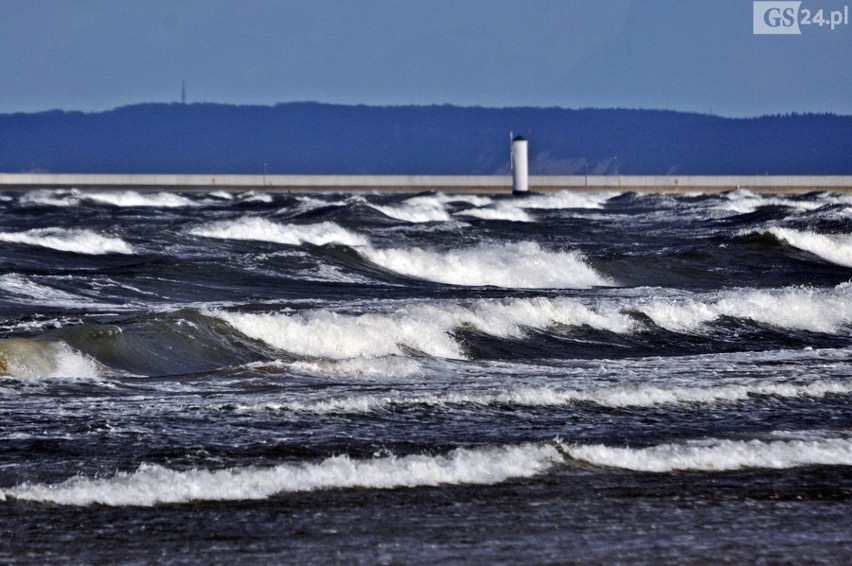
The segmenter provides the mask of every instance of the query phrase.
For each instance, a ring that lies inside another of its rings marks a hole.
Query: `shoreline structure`
[[[198,192],[217,190],[240,192],[249,190],[306,193],[349,192],[380,192],[408,194],[434,190],[449,193],[470,193],[511,194],[513,178],[509,175],[477,176],[471,175],[245,175],[191,174],[65,174],[43,173],[0,173],[0,191],[22,191],[34,189],[131,189],[141,191]],[[814,191],[852,192],[852,175],[799,176],[795,175],[707,176],[568,175],[564,176],[529,176],[530,192],[548,192],[560,190],[589,191],[629,191],[655,193],[720,192],[741,189],[762,193],[802,193]]]

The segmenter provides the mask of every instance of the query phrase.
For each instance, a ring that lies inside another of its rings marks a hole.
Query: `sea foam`
[[[322,245],[334,243],[350,246],[367,246],[369,242],[365,237],[345,229],[332,222],[324,222],[317,224],[300,225],[294,224],[280,224],[260,217],[245,217],[238,219],[208,223],[193,229],[189,233],[198,236],[221,239],[262,241],[290,245],[298,245],[305,244]]]
[[[426,406],[431,407],[447,407],[471,405],[505,407],[546,407],[565,406],[580,403],[589,403],[612,408],[630,408],[680,404],[713,404],[723,402],[740,402],[755,396],[767,396],[779,398],[819,398],[829,395],[852,395],[852,383],[845,381],[817,381],[805,384],[786,383],[730,384],[712,387],[664,386],[630,386],[598,387],[583,389],[563,389],[545,386],[529,386],[504,390],[457,392],[442,394],[414,395],[393,394],[335,397],[304,401],[273,401],[237,407],[241,411],[274,410],[314,413],[368,413],[400,407]]]
[[[852,267],[852,234],[822,234],[779,227],[773,227],[766,230],[766,232],[773,235],[780,241],[797,248],[814,254],[829,262],[848,267]]]
[[[120,472],[106,479],[76,476],[57,484],[22,484],[0,490],[0,499],[13,499],[73,506],[103,505],[114,506],[148,506],[206,501],[261,500],[283,493],[335,489],[391,489],[453,485],[492,485],[516,478],[528,478],[542,474],[565,462],[565,457],[596,466],[646,472],[698,471],[719,472],[749,468],[780,469],[814,465],[852,466],[852,440],[837,438],[798,440],[733,440],[712,438],[633,449],[600,445],[569,444],[561,441],[477,448],[458,448],[444,455],[385,456],[368,459],[354,459],[344,455],[330,457],[317,463],[288,463],[266,468],[242,467],[213,470],[203,469],[175,470],[152,464],[142,464],[134,472]]]
[[[39,190],[30,192],[20,197],[20,203],[28,205],[57,206],[62,207],[77,206],[84,202],[117,207],[136,207],[173,208],[195,206],[200,204],[186,197],[177,194],[164,192],[156,193],[141,193],[134,191],[82,191],[74,189],[71,190]]]
[[[501,220],[517,222],[535,222],[534,218],[524,210],[521,207],[503,202],[499,202],[490,207],[485,207],[465,209],[455,214],[458,216],[465,216],[474,217],[487,220]]]
[[[118,207],[142,207],[165,208],[174,208],[195,206],[199,204],[188,198],[174,193],[163,192],[157,193],[141,193],[134,191],[116,191],[114,192],[86,192],[78,194],[80,198],[91,202]]]
[[[134,248],[118,237],[104,236],[90,230],[82,229],[42,228],[21,232],[10,232],[0,233],[0,241],[48,248],[56,250],[89,255],[100,255],[113,253],[126,254],[134,254]]]
[[[401,249],[379,249],[371,247],[358,250],[366,259],[388,270],[408,276],[440,283],[467,286],[491,286],[513,288],[584,288],[613,285],[613,281],[590,267],[582,255],[573,251],[552,251],[544,249],[534,242],[500,244],[485,244],[474,247],[440,251],[419,248]]]
[[[87,356],[74,350],[64,342],[56,342],[40,341],[17,338],[0,340],[0,374],[20,378],[69,377],[95,377],[99,375],[97,363]]]
[[[675,332],[689,332],[700,331],[705,324],[724,317],[748,320],[784,329],[829,333],[837,333],[852,322],[852,294],[840,286],[834,289],[790,288],[770,290],[738,290],[726,292],[715,296],[678,300],[674,299],[658,300],[637,303],[634,308],[649,316],[657,325]]]
[[[190,233],[197,236],[222,239],[263,241],[291,245],[313,244],[320,245],[335,243],[352,247],[365,259],[387,270],[406,276],[441,283],[465,286],[490,286],[516,288],[584,288],[615,285],[614,281],[589,266],[582,255],[574,251],[545,250],[533,242],[498,244],[483,244],[478,246],[441,251],[418,248],[402,249],[393,248],[383,249],[375,247],[367,237],[348,230],[332,222],[305,225],[281,224],[260,217],[245,217],[240,219],[212,222],[193,228]]]
[[[243,334],[295,355],[332,359],[405,355],[407,350],[418,351],[434,357],[461,359],[466,357],[463,349],[452,333],[460,328],[469,328],[494,337],[509,339],[523,339],[527,328],[545,329],[557,325],[590,327],[624,333],[632,331],[636,321],[612,308],[593,309],[575,300],[537,298],[505,301],[478,301],[468,306],[453,304],[413,304],[389,313],[341,314],[323,309],[297,313],[244,313],[214,310],[207,313],[225,321]]]
[[[33,303],[44,305],[67,306],[77,306],[80,302],[86,300],[81,297],[35,282],[30,279],[19,274],[12,273],[0,276],[0,287],[7,295],[7,300],[13,297],[23,299],[26,304]]]
[[[443,455],[413,455],[401,457],[391,456],[360,460],[343,455],[328,458],[318,463],[284,464],[268,468],[245,467],[216,470],[195,469],[186,471],[176,471],[157,465],[143,464],[134,472],[121,472],[110,478],[95,479],[77,476],[58,484],[24,484],[0,491],[0,499],[9,498],[66,505],[84,506],[95,504],[115,506],[147,506],[203,501],[255,500],[268,498],[280,493],[349,488],[386,489],[468,484],[489,485],[515,478],[531,477],[544,472],[563,459],[553,442],[468,449],[460,448]]]
[[[784,196],[764,196],[757,194],[745,189],[739,189],[723,195],[722,196],[726,201],[716,207],[719,210],[731,212],[738,214],[747,214],[755,212],[759,207],[766,206],[783,206],[802,211],[814,210],[826,205],[825,201],[817,202],[791,198]]]
[[[451,219],[450,215],[447,211],[442,201],[435,196],[420,196],[407,199],[401,204],[392,206],[370,205],[373,208],[392,218],[414,223],[434,222],[447,221]]]
[[[844,438],[829,439],[795,440],[781,440],[775,441],[712,439],[666,444],[644,448],[626,448],[601,445],[567,445],[564,450],[572,458],[599,466],[647,472],[698,471],[716,472],[750,468],[767,469],[781,469],[812,465],[852,465],[852,440]]]
[[[601,209],[606,202],[620,194],[615,192],[587,192],[565,191],[557,191],[545,194],[536,194],[513,201],[519,207],[529,209]]]

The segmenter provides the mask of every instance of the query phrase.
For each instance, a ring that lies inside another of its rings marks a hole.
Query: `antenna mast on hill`
[[[181,102],[182,104],[186,104],[186,95],[185,80],[182,80],[181,95]]]

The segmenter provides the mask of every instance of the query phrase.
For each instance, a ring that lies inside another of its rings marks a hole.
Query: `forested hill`
[[[852,174],[852,116],[798,114],[741,119],[668,111],[611,109],[499,108],[440,106],[369,107],[312,103],[289,103],[272,106],[238,106],[218,104],[139,104],[96,113],[54,111],[0,115],[0,172],[134,173],[263,173],[298,174],[491,174],[508,172],[509,131],[529,137],[531,174],[721,174]]]

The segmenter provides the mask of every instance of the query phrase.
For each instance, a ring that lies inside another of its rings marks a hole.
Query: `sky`
[[[801,25],[802,35],[754,35],[751,0],[6,0],[0,1],[0,113],[41,111],[51,109],[98,111],[135,103],[179,101],[185,80],[187,101],[269,105],[294,101],[380,105],[443,104],[494,107],[521,106],[556,106],[566,108],[650,108],[741,116],[794,112],[828,112],[852,115],[852,23],[834,28]],[[852,0],[802,0],[810,12],[840,10]]]

